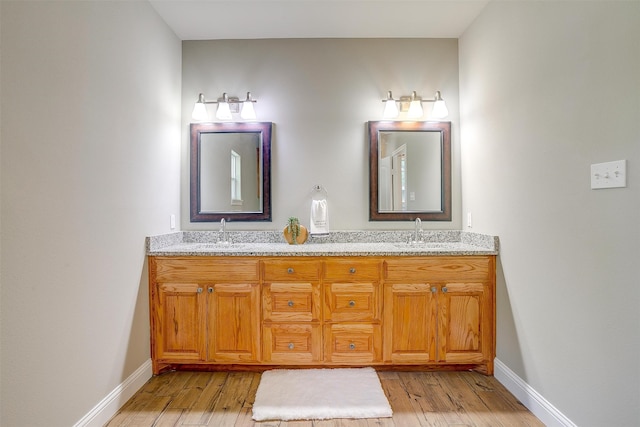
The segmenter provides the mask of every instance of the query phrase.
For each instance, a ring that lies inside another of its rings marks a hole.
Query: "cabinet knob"
[[[355,306],[355,302],[354,300],[350,300],[348,304],[349,304],[350,307],[354,307]]]
[[[197,293],[199,294],[203,292],[203,288],[197,288]]]
[[[292,350],[296,347],[295,346],[293,343],[289,343],[288,346],[289,349]]]
[[[288,306],[291,307],[295,306],[294,305],[294,302],[290,300],[288,302]]]
[[[353,342],[349,344],[349,348],[350,350],[354,350],[356,347],[355,342],[354,344]]]
[[[448,292],[448,288],[446,286],[442,288],[442,292],[444,293]]]
[[[353,274],[356,273],[356,269],[352,267],[352,268],[349,269],[349,273]]]
[[[432,293],[436,293],[437,292],[437,288],[434,286],[435,287],[431,287],[431,291]]]
[[[294,273],[294,269],[292,268],[288,268],[287,271],[288,274],[290,274]]]
[[[214,289],[213,287],[209,287],[208,289],[208,293],[213,293]]]

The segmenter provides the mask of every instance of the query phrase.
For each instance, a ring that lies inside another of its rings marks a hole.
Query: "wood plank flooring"
[[[250,372],[173,372],[154,377],[127,402],[105,427],[176,427],[180,426],[251,427],[389,427],[447,426],[490,427],[545,426],[531,413],[493,377],[489,377],[473,372],[388,372],[382,371],[377,373],[393,410],[393,418],[365,419],[344,419],[288,422],[282,421],[256,422],[252,420],[252,407],[261,374]]]

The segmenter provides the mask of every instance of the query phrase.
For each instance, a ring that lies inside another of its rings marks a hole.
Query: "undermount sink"
[[[224,242],[225,241],[216,242],[202,243],[197,244],[197,249],[204,250],[208,249],[217,250],[226,248],[233,249],[239,249],[247,245],[243,243],[236,243],[228,241]]]
[[[401,249],[409,249],[432,250],[441,250],[448,249],[452,247],[452,243],[446,242],[398,242],[393,245]]]

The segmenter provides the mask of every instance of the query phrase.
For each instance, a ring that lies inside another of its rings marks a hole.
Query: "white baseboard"
[[[525,406],[548,427],[578,427],[574,423],[551,404],[541,395],[511,370],[502,362],[497,357],[494,361],[495,378],[501,383]]]
[[[152,376],[152,366],[151,359],[149,359],[113,390],[88,413],[73,426],[76,427],[103,427],[117,412]]]

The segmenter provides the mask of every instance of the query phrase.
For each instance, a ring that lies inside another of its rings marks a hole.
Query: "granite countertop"
[[[432,256],[461,255],[498,255],[498,239],[494,236],[458,231],[424,231],[423,243],[410,243],[412,234],[407,231],[354,231],[332,232],[329,236],[317,237],[313,236],[303,245],[290,245],[284,242],[281,231],[229,231],[226,236],[232,243],[218,243],[220,233],[209,231],[185,231],[156,236],[147,237],[147,255],[154,256],[405,256],[428,255]]]

